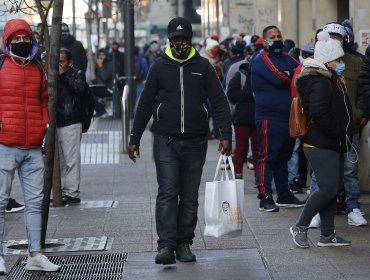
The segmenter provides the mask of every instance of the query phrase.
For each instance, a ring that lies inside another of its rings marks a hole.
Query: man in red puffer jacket
[[[34,58],[38,49],[36,40],[28,23],[21,19],[11,19],[5,25],[2,39],[4,50],[1,58],[0,81],[0,245],[3,241],[4,225],[4,215],[16,169],[17,168],[24,196],[25,208],[25,221],[27,230],[29,254],[25,270],[59,271],[60,266],[51,263],[46,256],[40,254],[41,222],[41,208],[43,196],[43,188],[44,166],[41,149],[44,136],[50,121],[48,111],[48,97],[46,76],[42,68]],[[3,255],[2,246],[0,246],[0,274],[6,274],[6,270]]]

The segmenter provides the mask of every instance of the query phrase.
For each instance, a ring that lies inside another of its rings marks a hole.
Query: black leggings
[[[335,151],[326,149],[321,149],[313,147],[304,147],[305,154],[316,177],[318,186],[318,190],[312,193],[309,197],[301,214],[297,225],[308,227],[313,217],[318,213],[320,214],[321,222],[321,235],[327,236],[334,233],[334,219],[336,211],[336,200],[340,185],[342,184],[343,178],[343,169],[344,159],[343,155]]]

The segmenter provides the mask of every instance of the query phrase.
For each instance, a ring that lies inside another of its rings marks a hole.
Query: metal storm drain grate
[[[116,280],[123,279],[123,273],[124,267],[127,257],[127,253],[120,254],[109,254],[87,255],[59,256],[49,256],[50,261],[62,266],[59,272],[27,272],[24,268],[27,258],[25,257],[20,257],[10,271],[6,279],[7,280],[42,280],[46,279],[65,280]]]

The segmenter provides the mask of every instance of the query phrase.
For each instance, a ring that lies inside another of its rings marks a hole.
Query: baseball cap
[[[343,25],[339,23],[327,23],[323,28],[323,30],[328,32],[330,34],[337,34],[343,37],[344,38],[346,34],[346,33],[345,29]]]
[[[186,19],[182,17],[176,17],[171,20],[168,25],[167,30],[167,37],[170,39],[176,36],[184,36],[190,38],[192,38],[193,33],[192,30],[192,26],[190,22]]]

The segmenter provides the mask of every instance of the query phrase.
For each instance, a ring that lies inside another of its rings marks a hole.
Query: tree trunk
[[[92,50],[91,40],[92,28],[92,17],[93,13],[92,8],[92,0],[88,0],[88,11],[85,15],[86,22],[86,26],[87,46],[87,53],[89,65],[90,75],[89,83],[93,80],[95,79],[95,63],[94,56]]]
[[[63,10],[64,0],[55,0],[54,3],[52,21],[52,29],[50,39],[50,50],[48,54],[49,69],[48,70],[48,81],[49,103],[49,112],[51,120],[50,126],[46,136],[45,148],[46,148],[45,168],[44,181],[44,195],[42,207],[42,222],[41,243],[41,247],[45,249],[45,241],[48,221],[50,198],[53,180],[54,158],[55,145],[56,127],[55,108],[57,93],[57,84],[59,72],[59,53],[60,47],[61,27]]]

